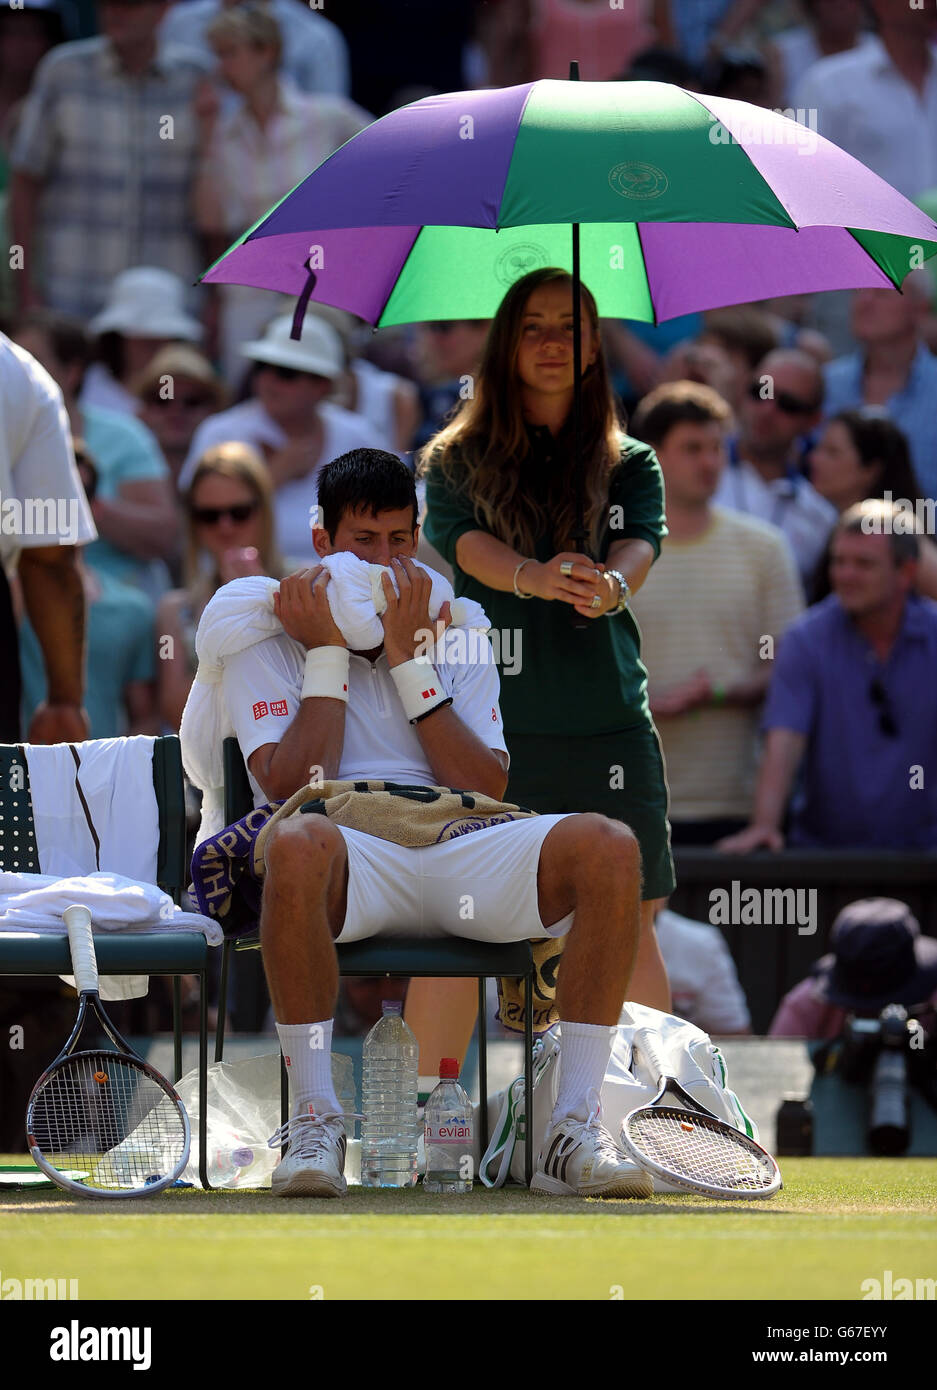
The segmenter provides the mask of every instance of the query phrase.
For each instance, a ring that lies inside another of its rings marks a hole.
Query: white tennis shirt
[[[351,652],[349,662],[349,685],[343,745],[337,780],[389,780],[420,785],[435,785],[437,781],[424,754],[415,726],[411,726],[404,711],[383,650],[375,662]],[[300,707],[306,651],[300,642],[278,635],[263,640],[226,659],[223,674],[223,696],[245,760],[262,745],[280,742]],[[440,682],[451,699],[453,711],[490,749],[507,752],[499,703],[500,684],[489,641],[480,632],[448,631],[437,648],[437,665],[427,667],[427,680]],[[267,799],[252,776],[255,806]]]
[[[59,387],[37,360],[0,332],[0,561],[11,567],[20,549],[56,545],[83,545],[95,539],[97,532],[74,459],[69,422]]]

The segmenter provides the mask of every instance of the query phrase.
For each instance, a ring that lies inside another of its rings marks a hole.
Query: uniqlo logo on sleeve
[[[279,700],[270,703],[270,714],[276,716],[286,716],[288,713],[288,704],[286,700]]]
[[[268,706],[266,701],[259,701],[252,706],[253,717],[255,721],[267,716],[268,712]]]
[[[436,691],[434,687],[430,687],[422,692],[422,698],[427,699],[435,695]]]

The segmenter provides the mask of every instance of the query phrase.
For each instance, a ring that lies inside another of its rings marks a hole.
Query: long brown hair
[[[207,476],[216,475],[242,483],[251,491],[260,509],[260,543],[258,548],[264,573],[274,578],[281,578],[287,571],[275,543],[274,534],[273,488],[269,471],[261,455],[251,446],[237,442],[226,442],[207,449],[200,457],[185,495],[186,511],[186,540],[183,579],[186,588],[190,593],[195,611],[199,613],[222,583],[216,568],[210,575],[206,575],[199,562],[200,549],[191,512],[193,500],[199,483]]]
[[[547,467],[533,460],[523,414],[516,367],[522,322],[529,295],[543,285],[561,281],[573,286],[570,274],[559,267],[538,268],[514,283],[504,297],[491,324],[472,398],[464,402],[455,417],[426,444],[420,458],[420,472],[438,467],[447,482],[465,491],[483,528],[518,551],[533,554],[538,539],[548,536],[556,550],[571,549],[575,522],[575,493],[572,475],[572,411],[558,437],[554,464]],[[588,289],[582,285],[582,298],[597,347],[596,359],[583,373],[581,391],[582,468],[585,520],[594,553],[597,549],[607,500],[609,472],[619,460],[622,428],[603,353],[596,302]]]

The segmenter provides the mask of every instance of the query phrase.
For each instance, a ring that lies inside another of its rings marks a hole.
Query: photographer
[[[848,904],[837,916],[830,935],[831,952],[816,963],[811,974],[783,997],[769,1029],[769,1036],[833,1039],[843,1033],[848,1013],[874,1018],[889,1004],[904,1004],[913,1012],[930,1038],[937,1034],[937,939],[921,936],[919,924],[905,903],[889,898],[867,898]]]

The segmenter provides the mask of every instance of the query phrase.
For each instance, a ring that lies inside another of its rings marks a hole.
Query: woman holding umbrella
[[[663,763],[657,734],[650,717],[637,628],[627,600],[644,582],[665,533],[662,475],[652,450],[623,434],[608,378],[593,295],[582,288],[581,463],[574,458],[572,416],[574,399],[572,281],[567,271],[546,267],[513,283],[492,322],[473,396],[426,447],[420,464],[427,480],[425,536],[453,567],[456,593],[479,600],[503,643],[513,641],[515,675],[503,674],[501,703],[511,762],[506,798],[540,811],[595,811],[626,821],[640,841],[644,878],[642,932],[632,985],[632,999],[668,1010],[670,989],[652,926],[657,905],[674,887]],[[439,996],[413,982],[407,1017],[427,1048],[439,1011]],[[448,1045],[463,1026],[467,1042],[474,1016],[474,985],[447,985]],[[582,468],[587,555],[575,551],[575,468]]]

